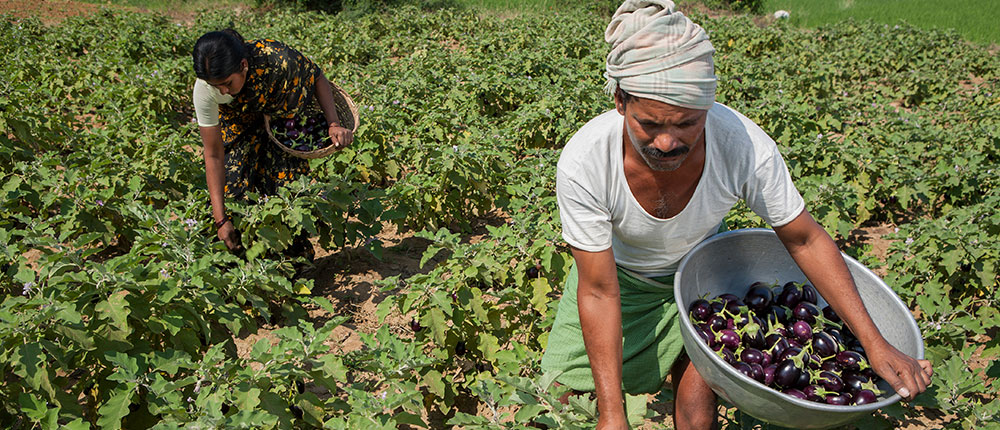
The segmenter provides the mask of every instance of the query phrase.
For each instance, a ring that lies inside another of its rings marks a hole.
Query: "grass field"
[[[862,20],[869,19],[878,22],[893,25],[905,22],[922,28],[953,29],[961,36],[973,42],[984,44],[1000,44],[1000,22],[995,14],[998,4],[997,0],[956,0],[945,2],[930,0],[766,0],[764,10],[767,14],[779,10],[788,10],[791,14],[790,19],[793,24],[800,26],[813,27],[849,19]]]

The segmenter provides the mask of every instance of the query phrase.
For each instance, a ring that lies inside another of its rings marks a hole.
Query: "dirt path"
[[[94,13],[100,9],[99,5],[68,0],[44,0],[40,1],[24,0],[0,0],[0,13],[9,14],[16,18],[22,18],[35,17],[41,20],[46,25],[56,24],[69,17]]]

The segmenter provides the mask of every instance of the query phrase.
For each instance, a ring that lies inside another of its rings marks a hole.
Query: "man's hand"
[[[897,393],[906,400],[910,401],[917,395],[925,390],[930,383],[933,372],[930,361],[926,360],[917,360],[904,354],[886,342],[874,348],[866,348],[866,352],[873,370],[890,384]]]
[[[335,148],[339,150],[345,148],[351,144],[353,140],[353,135],[352,131],[336,124],[331,124],[328,131],[330,138],[333,142]]]
[[[240,239],[231,221],[227,220],[218,230],[217,233],[218,238],[224,242],[227,247],[231,252],[235,252],[241,248],[241,244]]]

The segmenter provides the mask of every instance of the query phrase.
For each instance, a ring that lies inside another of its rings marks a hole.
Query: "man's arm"
[[[864,306],[852,277],[835,242],[807,211],[803,211],[790,223],[773,229],[801,270],[861,342],[874,370],[881,376],[903,397],[910,400],[929,386],[932,370],[929,361],[912,359],[888,343],[877,329]]]
[[[579,316],[585,346],[592,371],[598,403],[599,418],[598,429],[610,429],[627,428],[622,391],[622,345],[623,341],[619,287],[617,276],[617,270],[611,248],[597,253],[571,248],[579,276],[577,295]]]

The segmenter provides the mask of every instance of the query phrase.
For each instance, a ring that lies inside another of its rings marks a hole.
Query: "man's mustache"
[[[685,154],[689,152],[690,148],[686,146],[682,146],[666,152],[660,150],[656,148],[646,146],[640,150],[644,153],[644,154],[655,158],[666,158],[679,156]]]

